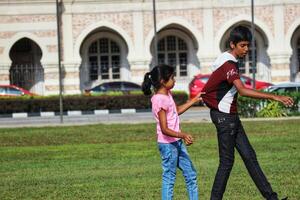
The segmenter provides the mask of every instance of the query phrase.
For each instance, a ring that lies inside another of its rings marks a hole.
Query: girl
[[[142,89],[145,95],[152,95],[151,86],[154,88],[154,94],[151,99],[152,105],[152,111],[157,124],[157,141],[162,160],[162,200],[168,200],[173,199],[173,191],[176,175],[177,166],[183,172],[189,197],[190,200],[198,200],[197,174],[188,154],[185,144],[190,146],[193,142],[193,139],[191,135],[183,132],[181,132],[179,125],[179,116],[195,103],[199,102],[201,93],[186,103],[180,106],[176,106],[170,91],[174,86],[175,82],[174,75],[174,68],[167,65],[158,65],[152,69],[152,71],[145,74]]]

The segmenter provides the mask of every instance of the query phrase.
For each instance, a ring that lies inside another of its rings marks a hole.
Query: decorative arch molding
[[[286,51],[290,57],[290,66],[289,64],[290,70],[290,77],[291,81],[298,81],[300,80],[300,76],[299,61],[298,56],[297,43],[300,38],[300,19],[297,19],[292,23],[287,32],[285,37]]]
[[[134,46],[132,40],[125,30],[124,30],[120,27],[110,22],[105,22],[104,21],[100,22],[94,23],[89,26],[83,30],[77,38],[75,42],[74,51],[74,58],[76,62],[80,63],[81,61],[80,50],[81,46],[88,35],[93,31],[99,28],[104,27],[111,29],[117,32],[125,40],[126,44],[128,47],[128,58],[130,61],[133,56],[132,53],[134,50]]]
[[[227,21],[217,30],[219,30],[216,35],[214,45],[216,50],[220,50],[219,45],[221,41],[223,36],[229,28],[236,24],[240,22],[247,22],[251,23],[251,20],[248,15],[240,15],[238,16],[233,18]],[[254,20],[256,27],[260,28],[263,32],[264,33],[261,33],[266,35],[266,39],[268,42],[269,48],[267,49],[272,49],[273,47],[273,43],[269,41],[273,41],[274,39],[272,32],[266,24],[262,21],[256,18]]]
[[[203,38],[202,33],[185,19],[180,17],[171,17],[167,19],[162,21],[157,24],[157,32],[158,32],[169,25],[174,24],[178,25],[178,27],[182,27],[186,29],[191,32],[193,38],[195,38],[196,46],[197,47],[199,48],[197,52],[202,51],[202,48],[200,44],[203,42]],[[151,60],[152,55],[151,54],[151,44],[154,37],[154,29],[155,28],[151,29],[147,36],[145,40],[146,56],[147,60]]]
[[[298,27],[300,27],[300,18],[296,20],[295,20],[288,29],[285,36],[285,44],[287,44],[286,48],[287,49],[285,50],[289,52],[289,54],[292,54],[293,49],[292,48],[292,42],[293,36]]]
[[[47,58],[47,56],[45,56],[48,51],[46,47],[46,42],[40,39],[40,38],[33,34],[28,32],[20,32],[16,34],[12,37],[13,38],[8,39],[6,45],[4,49],[3,55],[4,57],[3,62],[6,64],[10,65],[12,63],[12,59],[11,61],[9,54],[12,47],[16,42],[23,38],[27,38],[33,41],[41,48],[42,54],[41,62],[42,64],[48,61]]]

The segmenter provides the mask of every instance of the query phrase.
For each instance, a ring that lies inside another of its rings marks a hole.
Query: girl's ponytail
[[[142,84],[142,89],[143,93],[147,96],[152,94],[151,86],[153,86],[153,90],[156,91],[160,89],[162,85],[162,81],[165,82],[167,82],[174,73],[174,67],[168,66],[170,65],[161,64],[156,66],[150,71],[152,72],[147,72],[144,77],[144,80]]]
[[[151,82],[151,73],[149,72],[147,72],[144,77],[144,80],[142,84],[142,90],[144,94],[144,95],[148,96],[152,94],[151,87],[152,83]]]

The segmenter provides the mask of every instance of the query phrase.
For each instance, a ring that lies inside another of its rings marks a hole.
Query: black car
[[[118,92],[129,93],[133,91],[141,91],[141,86],[135,83],[123,81],[116,81],[114,82],[106,82],[94,87],[94,88],[87,90],[86,91],[86,92],[91,94],[96,93],[115,92]]]

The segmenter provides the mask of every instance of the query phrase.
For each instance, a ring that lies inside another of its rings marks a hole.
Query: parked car
[[[190,99],[194,97],[199,93],[201,92],[208,80],[210,76],[210,74],[198,74],[197,76],[196,74],[190,83],[189,86],[189,93]]]
[[[245,87],[250,88],[252,89],[253,87],[253,79],[247,76],[243,75],[241,75],[240,78],[243,83],[244,83]],[[274,84],[262,81],[255,80],[255,87],[257,90],[261,90],[266,88]]]
[[[141,91],[141,86],[135,83],[123,81],[116,81],[112,82],[106,82],[94,87],[90,89],[85,90],[86,93],[91,94],[99,93],[112,92],[118,92],[129,93],[133,91]]]
[[[300,82],[290,82],[286,83],[283,83],[270,86],[269,87],[265,89],[265,91],[272,92],[280,92],[278,93],[285,92],[300,92]]]
[[[210,76],[210,74],[199,74],[195,76],[194,76],[193,80],[190,82],[189,87],[189,94],[190,98],[192,98],[196,96],[199,92],[201,92],[204,86],[208,80]],[[240,76],[242,82],[244,83],[245,87],[249,88],[253,88],[253,79],[247,76],[243,75]],[[260,81],[255,80],[256,85],[256,89],[260,90],[268,87],[272,85],[271,83]]]
[[[30,96],[34,96],[35,94],[30,92],[30,91],[24,89],[15,85],[0,85],[0,96],[22,96],[26,95]]]

